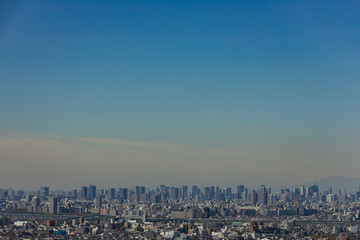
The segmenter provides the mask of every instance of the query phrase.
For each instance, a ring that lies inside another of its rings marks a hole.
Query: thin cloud
[[[326,177],[331,169],[336,169],[340,172],[347,168],[335,163],[325,165],[320,161],[312,161],[300,158],[282,158],[274,154],[264,155],[260,153],[246,152],[242,153],[223,149],[209,148],[157,142],[129,141],[123,139],[74,137],[53,135],[28,134],[4,130],[0,130],[0,158],[1,164],[0,175],[2,187],[17,187],[35,189],[44,184],[60,188],[71,188],[75,186],[87,185],[91,183],[106,186],[154,185],[161,184],[177,185],[186,184],[220,185],[235,184],[239,182],[255,184],[264,183],[271,185],[279,185],[290,184],[309,179]]]

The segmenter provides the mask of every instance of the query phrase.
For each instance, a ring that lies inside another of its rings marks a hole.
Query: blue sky
[[[162,143],[211,149],[222,149],[239,154],[244,153],[260,165],[274,161],[254,157],[258,154],[272,159],[281,159],[288,164],[285,170],[291,172],[275,184],[288,179],[294,166],[305,161],[329,166],[303,177],[304,181],[311,175],[328,176],[330,169],[337,173],[337,161],[343,161],[344,167],[338,173],[355,177],[357,173],[350,168],[358,167],[360,134],[358,124],[360,120],[359,96],[360,58],[359,1],[218,1],[113,1],[105,3],[101,1],[3,1],[0,5],[0,124],[2,138],[22,135],[47,138],[54,135],[65,138],[102,138],[153,143]],[[252,181],[251,177],[241,178],[242,172],[239,166],[239,176],[235,173],[223,182]],[[196,181],[208,182],[206,173]],[[185,157],[178,161],[191,164],[192,160]],[[25,151],[20,158],[29,165]],[[271,176],[258,180],[272,183]],[[164,174],[156,183],[169,180]],[[9,159],[5,153],[0,159]],[[55,161],[48,155],[48,162]],[[259,169],[259,175],[267,168]]]

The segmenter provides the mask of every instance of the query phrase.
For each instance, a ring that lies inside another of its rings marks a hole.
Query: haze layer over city
[[[154,187],[163,184],[171,186],[235,186],[241,184],[257,188],[263,184],[274,187],[299,186],[333,176],[359,178],[360,66],[359,1],[88,1],[84,2],[62,1],[1,1],[0,9],[0,188],[36,190],[41,186],[67,190],[93,184],[100,188],[141,186]]]

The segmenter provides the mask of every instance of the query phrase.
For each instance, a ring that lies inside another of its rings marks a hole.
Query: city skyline
[[[86,186],[70,191],[53,191],[47,186],[42,186],[39,191],[31,192],[13,189],[0,190],[0,229],[2,234],[7,236],[12,235],[21,240],[24,235],[38,236],[42,238],[54,235],[58,238],[65,239],[69,237],[80,239],[86,239],[99,237],[108,238],[124,239],[130,236],[165,239],[174,239],[179,236],[183,239],[260,239],[284,239],[283,237],[294,239],[318,239],[322,238],[359,239],[359,231],[360,215],[359,211],[360,189],[353,193],[342,190],[337,191],[330,187],[326,191],[315,184],[310,186],[290,189],[282,189],[276,193],[271,187],[263,185],[256,189],[250,189],[243,185],[238,185],[235,190],[230,187],[221,188],[217,186],[188,186],[176,187],[161,185],[153,189],[142,186],[134,186],[130,188],[117,188],[99,189],[94,185]]]
[[[165,182],[171,185],[234,185],[238,184],[284,186],[310,182],[331,176],[359,178],[360,160],[360,127],[359,89],[360,85],[360,32],[358,27],[360,3],[356,1],[290,1],[269,2],[265,1],[210,1],[206,3],[177,1],[125,1],[104,3],[100,1],[92,1],[81,4],[69,1],[34,2],[30,1],[3,1],[0,6],[0,174],[1,189],[10,187],[30,189],[45,185],[63,189],[71,186],[95,184],[103,186],[113,186],[118,182],[124,185],[158,185]]]

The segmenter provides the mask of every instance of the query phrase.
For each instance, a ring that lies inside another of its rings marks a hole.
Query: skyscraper
[[[203,191],[202,192],[204,196],[204,197],[207,201],[209,198],[209,194],[210,188],[208,187],[203,187]]]
[[[45,186],[44,186],[40,188],[40,196],[43,197],[48,197],[49,195],[49,187]]]
[[[77,189],[73,189],[72,192],[72,196],[73,198],[77,198],[78,196]]]
[[[254,190],[252,190],[250,197],[250,199],[253,205],[257,205],[256,204],[258,200],[258,197],[256,191]]]
[[[300,189],[300,194],[301,196],[305,196],[306,191],[305,193],[305,187],[303,184]]]
[[[245,190],[245,189],[244,185],[238,185],[237,188],[237,198],[240,199],[242,198],[242,194]]]
[[[83,199],[87,199],[88,197],[88,188],[85,186],[84,185],[81,189],[81,198]]]
[[[192,186],[192,198],[195,198],[196,195],[198,195],[198,187],[196,186]]]
[[[267,205],[267,199],[268,201],[267,197],[268,198],[267,190],[265,186],[266,185],[261,185],[260,190],[260,200],[263,204]]]
[[[122,200],[127,200],[128,198],[128,189],[126,188],[120,188],[119,191],[119,198]]]
[[[102,202],[102,198],[100,197],[96,197],[94,201],[94,204],[95,208],[100,209],[101,209]]]
[[[40,200],[36,195],[34,198],[33,196],[32,203],[32,210],[33,212],[37,212],[40,205]]]
[[[209,199],[211,199],[211,200],[215,198],[215,186],[211,186],[209,192]]]
[[[179,188],[175,187],[171,187],[170,194],[170,198],[174,200],[177,200],[179,197]]]
[[[54,214],[58,213],[57,208],[58,210],[58,198],[56,197],[49,197],[49,212],[50,214]]]
[[[96,194],[96,186],[94,185],[90,185],[89,188],[89,199],[93,200],[94,198],[95,200]]]
[[[188,186],[182,186],[182,198],[184,199],[188,197]]]
[[[110,199],[110,200],[115,198],[115,188],[109,188],[108,191],[108,199]]]
[[[226,187],[228,188],[225,188],[226,199],[228,200],[232,200],[232,191],[231,187]]]

